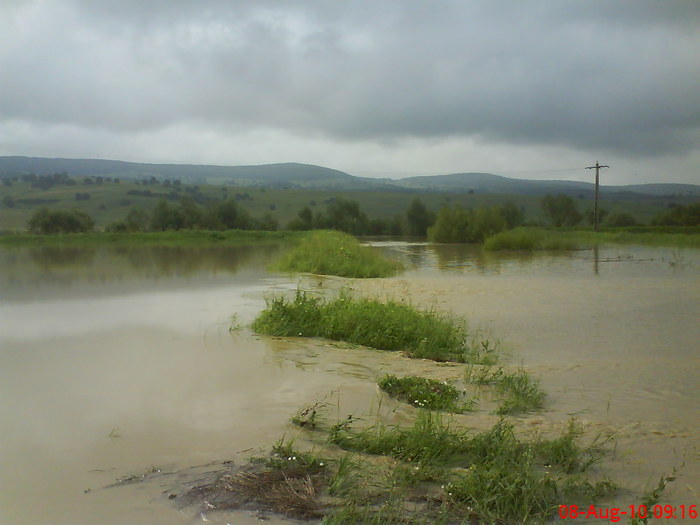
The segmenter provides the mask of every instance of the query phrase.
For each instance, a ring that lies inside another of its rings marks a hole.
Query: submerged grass
[[[242,508],[270,510],[301,519],[321,518],[325,524],[348,523],[519,523],[542,522],[553,517],[562,500],[581,506],[614,494],[618,487],[610,479],[590,480],[587,470],[606,452],[597,437],[589,446],[581,443],[582,431],[572,420],[559,437],[544,440],[540,435],[518,436],[512,423],[502,419],[486,431],[479,432],[458,426],[438,413],[420,409],[411,426],[388,426],[380,422],[361,427],[352,415],[330,427],[325,419],[317,415],[317,425],[310,436],[317,444],[323,436],[330,447],[323,455],[298,449],[292,440],[280,439],[265,457],[253,458],[250,465],[219,477],[215,483],[193,489],[210,502],[215,502],[218,508]]]
[[[605,453],[597,441],[585,447],[578,443],[581,435],[573,422],[561,436],[552,440],[547,440],[537,437],[522,441],[517,437],[512,424],[502,419],[488,431],[475,434],[453,427],[436,414],[421,410],[412,427],[387,427],[381,424],[355,431],[347,424],[332,427],[329,434],[329,442],[356,453],[390,456],[407,466],[394,467],[391,480],[403,480],[404,485],[425,482],[441,484],[436,496],[453,515],[469,516],[482,522],[518,522],[542,521],[554,515],[563,494],[572,500],[594,500],[615,492],[617,486],[608,479],[596,482],[589,481],[583,474]],[[415,472],[416,480],[411,480],[410,472]]]
[[[267,300],[266,309],[252,322],[252,329],[258,333],[275,336],[293,336],[318,337],[357,344],[384,350],[403,350],[411,357],[432,359],[438,361],[450,361],[480,363],[491,363],[495,361],[495,347],[488,341],[476,341],[471,337],[464,323],[459,320],[434,311],[419,310],[406,303],[393,301],[382,302],[376,299],[352,297],[344,290],[338,298],[326,301],[297,290],[294,300],[276,297]]]
[[[404,268],[400,262],[387,259],[375,251],[361,245],[353,236],[337,231],[315,231],[305,238],[285,255],[272,267],[276,270],[286,272],[299,272],[346,277],[366,278],[391,276],[397,274]]]
[[[501,397],[500,403],[495,413],[501,415],[508,415],[542,409],[546,395],[540,388],[538,380],[532,379],[524,369],[519,368],[514,372],[507,372],[501,367],[494,369],[490,367],[468,367],[465,376],[467,382],[479,385],[491,385]]]
[[[461,412],[472,408],[472,403],[458,403],[460,392],[453,386],[441,381],[415,376],[399,377],[392,375],[386,375],[378,381],[379,387],[389,395],[397,399],[408,403],[416,407],[434,410],[445,410],[455,412]]]

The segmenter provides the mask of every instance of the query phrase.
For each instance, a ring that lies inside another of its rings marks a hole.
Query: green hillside
[[[27,230],[27,221],[34,212],[43,206],[58,209],[76,208],[85,211],[94,218],[98,227],[102,228],[125,217],[129,210],[136,207],[151,211],[161,197],[175,203],[186,196],[201,204],[228,198],[234,199],[257,218],[268,213],[284,227],[303,207],[308,206],[313,212],[324,211],[331,200],[340,197],[357,201],[370,218],[387,219],[403,215],[413,199],[418,196],[430,210],[435,211],[448,204],[470,208],[495,205],[511,201],[523,210],[527,221],[537,223],[541,218],[540,196],[470,192],[449,193],[429,191],[343,190],[286,189],[253,187],[245,188],[226,185],[196,185],[174,180],[152,180],[147,183],[121,178],[56,175],[60,182],[47,183],[48,177],[19,177],[5,178],[0,189],[2,196],[0,203],[0,231]],[[647,223],[656,215],[674,203],[683,203],[685,199],[668,197],[645,197],[638,200],[602,200],[601,207],[609,210],[632,213],[639,222]],[[591,199],[577,199],[578,209],[582,212],[592,208]]]

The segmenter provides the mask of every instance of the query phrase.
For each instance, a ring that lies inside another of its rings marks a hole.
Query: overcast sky
[[[656,0],[458,0],[1,0],[0,5],[0,155],[103,158],[145,162],[225,164],[230,165],[294,162],[317,164],[364,176],[405,176],[480,171],[520,178],[592,180],[592,171],[583,169],[599,161],[612,167],[603,173],[603,183],[684,182],[700,184],[700,0]]]

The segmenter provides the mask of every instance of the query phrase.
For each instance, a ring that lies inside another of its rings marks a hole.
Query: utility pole
[[[600,165],[597,160],[595,166],[586,167],[586,169],[596,169],[595,182],[595,192],[594,215],[594,231],[598,233],[598,212],[599,190],[599,172],[601,168],[610,168],[606,165]]]

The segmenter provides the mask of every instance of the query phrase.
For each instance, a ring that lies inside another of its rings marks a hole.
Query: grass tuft
[[[410,404],[415,407],[433,410],[445,410],[455,412],[461,412],[470,408],[472,404],[459,405],[457,402],[460,396],[459,391],[453,386],[441,381],[415,376],[409,376],[400,378],[393,375],[387,375],[378,381],[378,386],[390,396]]]
[[[370,248],[364,247],[351,235],[336,231],[315,231],[300,241],[300,243],[284,255],[278,262],[273,265],[272,269],[285,272],[301,272],[325,275],[334,275],[344,277],[366,278],[391,276],[398,273],[403,269],[403,265],[397,261],[390,260]]]
[[[267,300],[266,309],[252,322],[252,330],[262,334],[276,336],[291,336],[318,337],[357,344],[383,350],[402,350],[412,357],[436,360],[479,363],[494,361],[494,346],[470,337],[466,327],[461,321],[434,311],[419,310],[406,303],[393,301],[382,302],[376,299],[353,298],[343,290],[337,299],[323,301],[298,290],[293,301],[278,296]]]
[[[466,372],[466,381],[479,385],[491,385],[502,397],[496,413],[500,415],[508,415],[542,409],[546,395],[539,387],[539,381],[531,378],[524,369],[520,368],[512,373],[507,372],[501,367],[494,370],[488,367],[475,368],[470,366]]]

